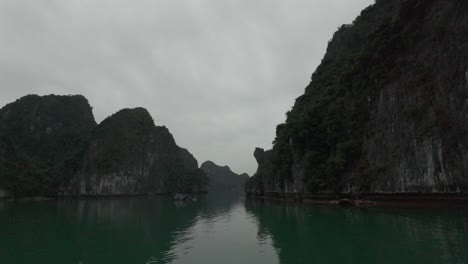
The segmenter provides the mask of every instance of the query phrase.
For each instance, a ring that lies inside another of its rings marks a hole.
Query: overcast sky
[[[200,163],[209,159],[220,165],[228,165],[236,172],[254,173],[257,166],[252,154],[255,147],[270,148],[277,125],[285,120],[285,112],[291,108],[295,98],[301,95],[325,52],[328,40],[340,25],[352,22],[362,9],[375,1],[367,0],[165,0],[0,0],[0,107],[27,94],[82,94],[87,97],[94,109],[94,113],[97,123],[122,108],[145,107],[151,113],[156,124],[168,126],[178,144],[192,152]]]

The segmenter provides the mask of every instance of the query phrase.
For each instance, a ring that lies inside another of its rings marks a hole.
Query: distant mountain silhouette
[[[239,175],[235,173],[227,166],[220,166],[211,161],[205,161],[200,167],[201,171],[202,169],[208,177],[210,181],[210,190],[222,189],[231,188],[244,188],[245,183],[249,179],[249,175],[245,173]]]

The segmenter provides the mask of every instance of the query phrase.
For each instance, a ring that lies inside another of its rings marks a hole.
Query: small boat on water
[[[180,193],[175,193],[174,198],[175,200],[180,201],[196,201],[198,200],[194,197],[188,194]]]

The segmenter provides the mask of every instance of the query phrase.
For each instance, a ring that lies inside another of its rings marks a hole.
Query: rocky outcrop
[[[256,150],[254,155],[259,163],[259,169],[248,185],[248,192],[254,194],[270,192],[299,194],[306,193],[448,193],[468,191],[468,99],[467,95],[468,45],[466,18],[468,2],[460,0],[448,1],[436,0],[396,0],[392,1],[379,1],[364,10],[352,25],[342,26],[335,34],[320,65],[312,76],[312,81],[287,115],[286,123],[279,125],[273,149],[268,162],[258,158],[261,151]]]
[[[184,148],[179,148],[179,154],[178,154],[184,167],[190,169],[197,169],[198,167],[198,163],[194,156],[186,149]]]
[[[272,154],[274,153],[270,150],[266,151],[264,149],[260,148],[256,148],[253,154],[258,164],[258,166],[259,168],[263,166],[272,159]]]
[[[167,128],[155,126],[153,120],[147,110],[142,108],[124,109],[105,119],[93,132],[83,158],[83,167],[75,178],[71,185],[71,192],[76,195],[109,195],[151,193],[158,193],[184,190],[191,191],[192,187],[197,190],[204,186],[187,186],[181,179],[188,177],[193,171],[198,169],[197,161],[187,150],[178,147],[173,137]]]
[[[240,175],[235,173],[227,166],[220,166],[211,161],[206,161],[201,165],[200,169],[203,170],[208,177],[210,181],[210,190],[229,189],[235,189],[244,188],[245,182],[250,178],[248,174],[244,173]]]
[[[45,96],[29,95],[21,98],[16,101],[5,106],[0,111],[0,189],[4,189],[4,195],[21,196],[53,195],[61,183],[68,180],[73,175],[77,162],[76,157],[84,147],[87,139],[96,125],[89,102],[82,96],[59,96],[53,95]]]
[[[1,196],[12,196],[17,197],[30,196],[85,195],[109,195],[155,193],[178,191],[204,191],[207,185],[207,177],[198,167],[196,159],[185,149],[178,147],[173,137],[165,126],[155,126],[154,122],[147,110],[142,108],[124,109],[107,118],[98,125],[95,123],[91,108],[83,96],[41,96],[31,95],[22,98],[0,110],[0,184]]]

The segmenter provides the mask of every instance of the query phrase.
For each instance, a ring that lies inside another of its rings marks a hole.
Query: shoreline
[[[143,197],[164,196],[173,195],[175,192],[152,192],[150,193],[139,193],[117,194],[98,194],[76,195],[63,195],[51,197],[35,196],[37,197],[22,197],[18,198],[6,197],[1,197],[0,202],[3,201],[15,202],[18,201],[38,201],[61,200],[77,200],[84,199],[82,200],[91,199],[107,199],[126,198]],[[207,194],[209,191],[200,191],[198,192],[189,192],[189,194]]]
[[[468,207],[468,193],[387,193],[345,194],[303,194],[300,196],[296,194],[268,193],[260,195],[246,193],[246,199],[287,202],[302,204],[332,206],[355,207],[419,207],[442,208],[464,208]]]

